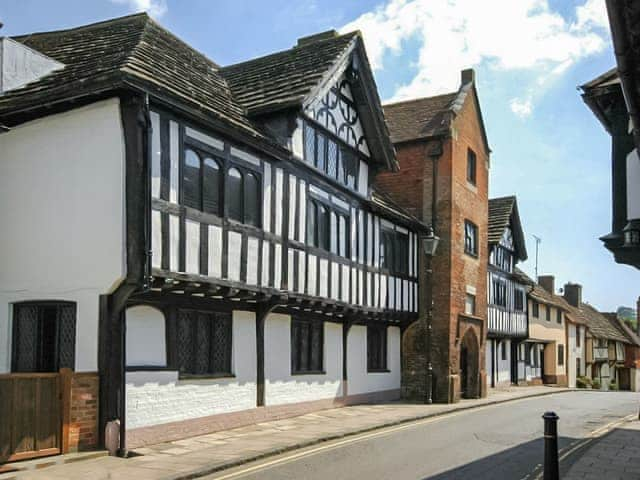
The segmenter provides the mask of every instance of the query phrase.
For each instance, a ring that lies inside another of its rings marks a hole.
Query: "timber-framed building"
[[[418,238],[427,226],[370,188],[375,173],[398,168],[360,33],[327,32],[302,39],[292,49],[223,68],[199,53],[142,13],[78,28],[5,39],[26,60],[38,63],[35,75],[0,95],[0,122],[10,130],[0,135],[0,198],[5,206],[22,197],[15,209],[1,208],[0,217],[10,234],[1,236],[2,251],[10,258],[0,274],[0,344],[9,348],[0,355],[0,370],[8,378],[17,373],[53,373],[68,366],[72,385],[80,385],[79,374],[92,379],[89,394],[99,398],[99,431],[90,421],[72,423],[81,435],[74,446],[55,432],[49,452],[87,448],[102,441],[106,423],[120,419],[120,441],[127,448],[337,405],[400,397],[400,332],[418,317]],[[38,454],[38,445],[8,446],[9,456]]]

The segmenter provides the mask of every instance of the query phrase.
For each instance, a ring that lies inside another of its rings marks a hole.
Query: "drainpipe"
[[[433,255],[427,255],[427,306],[427,346],[427,394],[426,403],[429,404],[433,403],[433,376],[432,353],[432,334],[433,312]],[[437,238],[436,222],[437,212],[437,193],[438,171],[438,159],[442,156],[443,150],[442,140],[437,140],[435,144],[428,149],[427,154],[432,163],[432,176],[433,180],[432,184],[431,219],[431,235]]]

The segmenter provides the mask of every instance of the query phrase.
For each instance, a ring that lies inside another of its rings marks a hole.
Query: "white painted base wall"
[[[387,331],[387,364],[389,372],[381,373],[367,373],[367,335],[365,326],[355,325],[350,328],[347,343],[347,349],[349,353],[347,365],[348,385],[347,395],[354,395],[379,391],[400,389],[401,376],[400,367],[400,327],[389,327]]]
[[[254,312],[233,311],[233,322],[232,370],[235,378],[180,380],[176,371],[140,371],[127,373],[126,405],[127,427],[130,429],[243,410],[256,407],[256,353],[255,316]]]
[[[124,146],[118,99],[110,99],[71,111],[46,117],[20,125],[0,135],[0,222],[2,229],[0,245],[0,373],[10,371],[11,346],[12,302],[50,300],[74,301],[77,305],[75,371],[97,371],[99,295],[111,292],[124,276]]]
[[[486,343],[486,355],[485,359],[486,363],[487,379],[487,387],[491,388],[492,380],[495,374],[495,386],[502,386],[509,385],[511,381],[510,364],[511,366],[511,347],[510,340],[499,340],[488,339]],[[505,343],[504,347],[506,350],[506,360],[502,360],[502,343]]]
[[[253,312],[233,311],[232,371],[235,377],[222,379],[180,380],[176,371],[133,371],[127,373],[126,403],[127,407],[127,428],[132,429],[256,408],[256,347],[255,316]],[[325,374],[309,375],[291,375],[291,319],[290,315],[270,314],[265,321],[265,405],[270,406],[339,398],[344,395],[342,377],[342,324],[324,322],[324,352],[323,363]],[[400,328],[390,326],[387,331],[387,360],[388,372],[367,373],[367,332],[365,326],[352,326],[348,336],[348,396],[400,389]],[[141,344],[137,358],[161,361],[163,349],[155,348],[139,339],[160,338],[159,331],[142,332],[144,328],[155,330],[162,328],[162,322],[157,321],[161,313],[148,308],[132,307],[129,312],[136,325],[132,332]],[[137,348],[129,341],[126,349],[131,352]]]
[[[323,362],[325,374],[319,375],[291,375],[291,317],[287,315],[273,314],[268,316],[265,322],[265,402],[266,406],[317,400],[342,396],[342,324],[324,322],[324,343]]]

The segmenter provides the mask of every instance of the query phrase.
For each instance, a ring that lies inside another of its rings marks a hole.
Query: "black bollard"
[[[542,417],[544,420],[544,476],[544,480],[559,480],[558,440],[557,422],[559,418],[555,412],[546,412]]]

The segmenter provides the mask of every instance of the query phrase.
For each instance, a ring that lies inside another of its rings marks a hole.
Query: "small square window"
[[[539,316],[539,305],[537,302],[533,301],[532,302],[532,315],[534,318],[538,318]]]
[[[471,185],[476,185],[476,171],[477,161],[476,154],[470,149],[468,149],[467,162],[467,180]]]
[[[475,315],[476,311],[476,296],[472,294],[467,293],[465,297],[465,314],[470,315]]]

